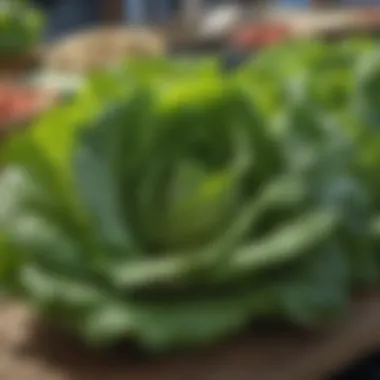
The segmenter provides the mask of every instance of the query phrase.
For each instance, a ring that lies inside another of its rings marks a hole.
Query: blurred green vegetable
[[[2,0],[0,3],[0,56],[7,58],[11,55],[27,53],[30,53],[32,49],[36,47],[41,37],[44,19],[42,13],[34,7],[30,6],[27,1],[17,0]]]
[[[355,153],[353,142],[333,112],[307,97],[294,98],[284,97],[285,104],[279,104],[277,95],[286,90],[285,80],[276,75],[277,86],[272,85],[270,76],[260,77],[261,61],[235,75],[226,76],[221,73],[216,62],[208,60],[190,63],[162,60],[152,62],[132,62],[125,68],[114,72],[95,75],[73,103],[51,111],[30,130],[9,142],[2,150],[2,159],[9,163],[0,178],[1,201],[0,230],[3,234],[4,251],[0,263],[0,279],[6,291],[27,299],[44,315],[74,330],[92,344],[106,345],[128,337],[149,350],[162,351],[216,340],[240,330],[256,318],[275,317],[309,325],[321,320],[330,320],[344,310],[354,281],[367,281],[372,274],[354,263],[366,264],[373,256],[370,226],[372,218],[371,199],[352,169]],[[271,102],[261,102],[257,94],[261,91]]]

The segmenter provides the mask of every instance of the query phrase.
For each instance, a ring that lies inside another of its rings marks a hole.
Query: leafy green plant
[[[305,99],[289,102],[287,110],[270,114],[264,104],[257,101],[242,83],[240,75],[223,75],[213,60],[189,63],[161,60],[153,62],[132,62],[124,69],[111,73],[95,75],[73,103],[51,111],[31,129],[8,142],[1,152],[7,165],[0,177],[1,206],[0,221],[3,243],[0,265],[0,281],[5,291],[27,300],[43,315],[75,331],[91,344],[107,345],[128,337],[151,351],[163,351],[214,341],[245,328],[253,319],[274,317],[308,325],[338,316],[347,303],[355,273],[353,263],[358,250],[351,243],[361,241],[361,258],[372,257],[368,227],[371,214],[368,195],[358,180],[351,175],[352,145],[343,128],[335,127],[335,118],[327,111],[323,114]]]
[[[266,76],[266,81],[271,83],[263,87],[276,89],[270,97],[272,106],[267,108],[267,112],[287,114],[291,104],[296,105],[300,102],[308,105],[309,111],[323,116],[329,114],[335,122],[329,123],[330,128],[338,128],[352,144],[354,153],[351,157],[351,169],[359,181],[363,183],[369,196],[373,213],[378,214],[380,203],[380,185],[377,174],[380,163],[378,96],[379,80],[378,47],[375,42],[367,39],[355,39],[332,44],[315,41],[310,41],[277,47],[260,57],[260,71],[266,70],[275,74]],[[368,249],[368,240],[357,239],[356,235],[350,235],[355,237],[349,246],[356,250],[352,263],[352,271],[359,280],[370,279],[374,280],[378,277],[377,250],[372,241],[372,255],[362,255],[361,251]],[[259,74],[255,63],[250,63],[241,73],[242,83],[250,83],[245,77]],[[260,91],[255,87],[249,90],[254,99],[260,98]],[[275,71],[277,62],[281,62],[279,70]],[[346,220],[353,220],[355,213]],[[366,227],[369,231],[372,227]]]
[[[0,4],[0,56],[6,57],[15,54],[21,54],[25,52],[29,52],[36,46],[40,39],[43,25],[43,17],[40,11],[30,6],[27,2],[19,0],[2,0]]]

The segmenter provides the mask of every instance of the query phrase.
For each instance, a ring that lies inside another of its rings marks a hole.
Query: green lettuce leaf
[[[9,141],[1,151],[1,162],[6,164],[0,176],[0,189],[3,205],[0,209],[1,256],[0,263],[0,283],[3,289],[32,303],[42,315],[72,330],[92,344],[102,346],[130,338],[148,350],[164,351],[213,342],[235,333],[259,318],[278,318],[305,325],[312,325],[339,315],[345,308],[353,283],[367,281],[373,256],[372,198],[354,168],[356,146],[335,111],[310,94],[304,97],[284,97],[286,104],[280,104],[281,95],[289,91],[288,71],[297,74],[297,66],[288,59],[283,71],[271,77],[273,61],[264,77],[264,56],[237,74],[224,75],[213,59],[190,63],[178,61],[131,62],[126,67],[94,75],[74,101],[49,112],[30,129]],[[297,49],[298,61],[321,62],[327,48],[314,45]],[[280,49],[267,55],[287,53]],[[260,101],[260,90],[268,99]]]

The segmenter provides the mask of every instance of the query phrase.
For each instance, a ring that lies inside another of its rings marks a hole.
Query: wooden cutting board
[[[0,306],[0,380],[7,380],[149,380],[291,380],[320,380],[372,350],[380,347],[380,294],[369,294],[357,298],[353,301],[350,314],[339,325],[329,331],[321,333],[308,334],[279,328],[268,330],[253,329],[242,336],[227,341],[220,345],[190,353],[178,354],[160,358],[154,360],[140,357],[128,350],[106,354],[86,349],[68,338],[56,332],[36,326],[30,312],[24,307],[16,303],[3,301]]]

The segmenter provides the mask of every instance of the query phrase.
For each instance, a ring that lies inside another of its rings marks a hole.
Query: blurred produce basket
[[[31,2],[20,0],[2,0],[0,6],[0,76],[6,76],[23,73],[34,66],[38,61],[38,56],[37,52],[39,43],[41,40],[44,23],[44,16],[41,12],[31,5]]]

